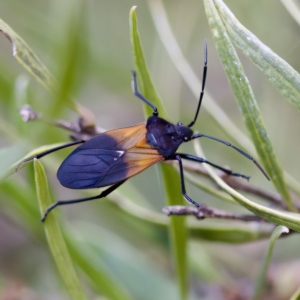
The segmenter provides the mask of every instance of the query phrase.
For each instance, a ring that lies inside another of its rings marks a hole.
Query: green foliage
[[[273,233],[270,239],[268,250],[265,259],[264,263],[261,269],[260,275],[258,276],[257,283],[254,294],[254,299],[261,299],[264,287],[265,287],[267,279],[267,274],[271,260],[274,246],[275,242],[282,234],[287,233],[289,232],[288,228],[287,228],[283,226],[279,226],[275,228]]]
[[[97,123],[105,128],[116,128],[135,124],[143,120],[139,109],[143,104],[132,96],[130,85],[130,70],[137,69],[139,89],[144,96],[157,106],[161,117],[188,123],[193,116],[201,86],[201,37],[208,39],[209,55],[207,87],[202,107],[210,112],[201,111],[195,130],[222,137],[224,133],[232,143],[243,148],[257,159],[253,144],[274,185],[290,210],[295,210],[290,197],[288,187],[299,192],[297,155],[300,144],[293,136],[299,117],[294,107],[299,108],[299,74],[243,26],[220,0],[204,1],[215,44],[251,138],[244,133],[242,123],[224,83],[222,69],[212,45],[204,9],[195,2],[188,6],[179,1],[166,4],[165,10],[160,0],[147,1],[157,32],[153,28],[146,5],[138,5],[139,27],[136,18],[136,7],[131,9],[129,30],[127,17],[131,4],[126,0],[117,6],[100,1],[88,2],[74,0],[66,3],[54,0],[47,3],[47,9],[35,0],[29,5],[23,1],[4,0],[0,5],[1,16],[9,25],[1,20],[0,29],[12,44],[14,59],[6,50],[0,52],[0,131],[2,136],[0,153],[1,205],[0,221],[4,224],[3,246],[14,240],[14,252],[4,248],[2,258],[0,297],[9,290],[10,277],[29,288],[36,298],[48,297],[63,298],[65,288],[73,299],[87,299],[81,285],[91,298],[102,297],[109,299],[200,299],[207,299],[216,293],[215,285],[220,287],[219,299],[225,299],[232,289],[245,296],[239,285],[241,278],[250,279],[252,292],[256,282],[257,294],[263,289],[270,264],[276,263],[279,271],[273,274],[273,286],[279,287],[284,264],[280,264],[280,255],[292,262],[292,255],[298,259],[297,247],[293,246],[298,240],[297,234],[276,242],[276,251],[272,256],[272,249],[279,229],[268,223],[250,223],[227,220],[197,220],[192,217],[167,217],[160,212],[164,205],[185,205],[181,195],[178,170],[169,164],[154,167],[129,181],[106,199],[93,202],[55,209],[45,224],[39,222],[38,199],[44,212],[50,200],[81,198],[80,191],[69,192],[61,188],[53,175],[68,151],[54,153],[42,159],[46,174],[40,162],[36,161],[34,171],[30,164],[23,165],[15,175],[15,168],[22,158],[34,155],[68,140],[67,135],[51,124],[55,118],[73,122],[79,115],[83,126],[92,127]],[[196,201],[231,212],[246,214],[250,211],[272,223],[285,226],[296,231],[300,230],[299,214],[275,207],[270,207],[270,203],[251,192],[245,196],[228,186],[208,167],[205,176],[199,176],[198,171],[186,170],[186,183],[189,195]],[[209,160],[221,165],[225,162],[241,173],[253,174],[251,184],[270,194],[275,193],[271,186],[253,165],[233,151],[227,153],[222,145],[202,143]],[[21,123],[17,111],[26,101],[42,114],[42,120],[31,123]],[[238,2],[230,4],[246,25],[251,11],[259,18],[256,5]],[[277,40],[268,42],[279,47],[289,45],[282,52],[292,49],[294,38],[278,34]],[[254,24],[253,33],[259,31],[263,42],[272,36],[262,31],[279,25],[265,23],[256,28],[258,21]],[[287,298],[293,294],[296,300],[300,292],[292,285],[281,287],[279,293]],[[237,57],[234,46],[238,47],[252,63]],[[191,94],[180,84],[183,79],[194,95],[195,101],[190,103]],[[184,151],[202,154],[190,144],[184,145]],[[59,271],[55,272],[49,253],[49,246]],[[279,101],[282,94],[293,106],[287,106]],[[268,247],[269,251],[262,268],[263,257],[258,257]],[[14,57],[31,77],[18,76],[23,72]],[[269,80],[279,92],[278,95],[268,87]],[[271,298],[277,299],[275,289],[267,292]],[[24,247],[14,234],[15,229],[23,239]],[[299,59],[294,55],[289,63],[296,65]],[[130,34],[133,57],[132,64],[128,29]],[[147,117],[153,112],[145,104]],[[272,1],[272,9],[282,12]],[[3,37],[0,44],[8,45],[7,40]],[[10,261],[21,269],[11,268]],[[156,91],[155,86],[163,96],[161,100]],[[249,75],[249,82],[244,72],[243,65]],[[269,247],[265,241],[272,236]],[[191,66],[200,71],[195,75]],[[296,176],[286,176],[287,170]],[[213,179],[222,189],[216,189]],[[47,90],[41,89],[34,78]],[[247,15],[238,10],[242,6]],[[254,63],[260,71],[251,68]],[[163,44],[156,40],[159,35]],[[248,243],[247,247],[236,245]],[[172,62],[178,71],[172,69]],[[214,100],[209,91],[218,99]]]
[[[178,279],[178,283],[180,295],[180,299],[186,299],[187,295],[187,236],[187,232],[185,226],[185,217],[180,218],[172,218],[170,222],[169,229],[171,248],[171,253],[173,254],[175,267]],[[141,79],[142,85],[142,94],[156,106],[161,117],[166,118],[166,114],[154,88],[148,72],[141,44],[137,27],[137,22],[135,10],[137,8],[133,7],[130,14],[131,39],[135,66]],[[163,175],[165,186],[167,205],[184,204],[181,195],[179,178],[175,170],[170,166],[163,165],[161,169]],[[149,114],[149,106],[146,107],[147,115],[152,115],[152,110]]]
[[[63,238],[62,232],[61,232],[54,212],[47,219],[45,223],[45,232],[47,237],[48,243],[60,274],[62,279],[66,286],[68,291],[73,299],[88,299],[84,292],[81,286],[65,242]],[[37,192],[37,196],[42,216],[48,207],[52,204],[51,197],[49,193],[48,184],[44,169],[41,163],[35,158],[34,163],[35,179]]]
[[[261,116],[258,105],[247,77],[239,60],[236,52],[228,35],[227,28],[223,25],[229,22],[227,20],[231,15],[230,11],[222,14],[223,20],[219,14],[219,10],[223,9],[223,12],[227,9],[222,1],[218,2],[218,6],[212,1],[206,0],[205,4],[207,15],[218,52],[222,62],[237,102],[241,111],[246,125],[251,135],[258,154],[266,170],[278,191],[286,202],[290,210],[296,211],[295,207],[293,206],[289,192],[285,183],[281,166],[280,166],[272,144]],[[233,31],[240,37],[246,35],[243,31],[241,34],[242,24]],[[276,62],[272,61],[272,67],[279,70],[283,62],[277,60]],[[252,42],[257,49],[259,41]],[[265,50],[264,53],[267,52],[271,57],[271,50]],[[244,52],[248,51],[249,47],[248,45],[246,50],[244,46]],[[261,54],[256,51],[256,55],[267,56]],[[277,71],[273,71],[272,74],[277,74]],[[268,59],[263,59],[264,63]],[[251,40],[251,36],[247,38]],[[265,69],[262,65],[261,69]],[[237,41],[237,38],[232,39]],[[282,81],[282,78],[278,81]]]
[[[274,183],[277,189],[280,193],[291,211],[297,211],[291,202],[291,198],[284,180],[282,170],[279,164],[266,130],[255,98],[248,80],[239,61],[236,53],[223,25],[223,22],[218,14],[217,8],[214,5],[214,1],[205,1],[207,14],[218,52],[223,64],[234,94],[242,112],[246,126],[251,134],[252,138],[263,164]],[[236,192],[232,190],[231,195],[240,203],[256,214],[274,223],[288,226],[298,231],[300,230],[300,217],[291,216],[275,211],[269,214],[270,210],[264,207],[260,210],[257,205],[248,201],[243,197],[236,197]]]
[[[48,70],[36,55],[22,38],[8,25],[2,20],[0,20],[0,24],[1,32],[3,32],[5,36],[9,39],[12,44],[12,54],[23,67],[32,75],[47,89],[51,91],[55,91],[55,81],[53,77]]]

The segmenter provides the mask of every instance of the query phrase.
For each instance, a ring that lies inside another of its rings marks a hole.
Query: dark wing
[[[141,172],[153,164],[165,158],[149,145],[146,140],[146,132],[145,123],[134,126],[110,131],[99,135],[86,142],[71,153],[62,163],[58,171],[57,176],[61,184],[67,188],[76,189],[85,189],[102,187],[110,185],[131,177]]]

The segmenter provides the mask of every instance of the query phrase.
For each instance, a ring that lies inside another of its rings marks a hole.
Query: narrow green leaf
[[[136,5],[130,10],[130,34],[133,53],[134,60],[134,64],[137,71],[137,80],[141,87],[142,92],[144,97],[150,101],[157,107],[159,114],[162,118],[167,118],[166,112],[160,99],[155,89],[149,73],[148,69],[144,55],[138,30],[138,27],[136,15]],[[151,116],[153,111],[148,105],[145,105],[146,113],[147,116]]]
[[[12,45],[13,55],[22,66],[31,74],[47,89],[51,91],[55,91],[56,82],[51,74],[47,68],[40,60],[37,56],[27,44],[17,33],[13,31],[11,27],[4,22],[4,21],[0,19],[0,31],[11,41]]]
[[[240,204],[256,215],[270,222],[278,225],[282,225],[294,230],[300,232],[300,214],[285,212],[273,209],[256,203],[248,199],[227,185],[215,172],[209,165],[205,164],[203,166],[219,186],[236,200]],[[194,140],[195,150],[197,155],[201,157],[205,157],[201,149],[199,141]]]
[[[0,182],[1,182],[11,175],[18,171],[22,168],[27,164],[27,162],[23,163],[21,162],[26,159],[34,156],[50,149],[63,145],[65,143],[59,143],[55,144],[45,145],[37,148],[31,151],[21,159],[18,161],[14,163],[0,172]],[[0,152],[0,158],[1,156],[1,150]]]
[[[300,111],[300,74],[295,70],[285,61],[264,44],[252,33],[240,23],[224,3],[222,0],[213,0],[219,15],[233,43],[259,68],[262,73],[266,75],[269,80],[280,93],[294,106]]]
[[[178,217],[174,216],[170,218],[170,234],[174,256],[175,264],[176,269],[180,286],[181,299],[187,299],[187,238],[188,240],[186,225],[186,217]],[[162,170],[167,198],[167,203],[169,206],[176,205],[185,205],[185,202],[181,194],[180,185],[179,175],[174,169],[172,165],[162,164]]]
[[[204,2],[207,16],[217,50],[222,62],[236,100],[242,113],[246,125],[251,135],[256,149],[264,167],[278,191],[282,196],[288,207],[291,211],[296,211],[291,199],[288,189],[285,182],[282,169],[278,161],[270,139],[269,138],[255,98],[247,77],[245,74],[236,52],[233,46],[225,26],[221,19],[213,0],[205,0]]]
[[[13,55],[22,66],[40,83],[48,90],[54,93],[58,92],[58,86],[57,82],[46,66],[44,65],[35,53],[28,45],[10,26],[0,19],[0,31],[9,39],[12,44]],[[69,97],[66,101],[71,109],[72,109],[79,113],[87,124],[94,121],[95,118],[91,111],[76,102]]]
[[[18,163],[14,163],[24,152],[25,151],[25,147],[23,142],[18,142],[20,143],[16,143],[12,146],[5,148],[0,149],[0,183],[5,179],[14,173],[15,173],[15,168],[17,164]]]
[[[81,270],[86,276],[86,277],[91,283],[95,292],[100,294],[104,294],[108,299],[115,300],[127,300],[131,299],[126,288],[124,287],[123,283],[118,282],[99,260],[90,254],[91,249],[86,244],[77,242],[76,237],[63,227],[62,230],[64,238],[73,261]],[[40,240],[44,242],[45,238],[43,231],[43,226],[37,226],[37,220],[39,217],[39,212],[37,207],[32,200],[35,195],[35,191],[31,191],[31,186],[27,190],[14,188],[19,184],[17,180],[13,178],[0,184],[0,188],[2,192],[3,199],[7,199],[6,204],[11,210],[15,212],[20,220],[22,219],[30,229],[28,234],[33,233],[35,237],[39,237]],[[17,202],[13,200],[18,199]]]
[[[266,282],[266,278],[268,269],[271,261],[274,245],[276,240],[284,233],[288,233],[289,231],[288,227],[282,226],[277,226],[274,230],[271,237],[265,259],[256,283],[253,299],[254,299],[258,300],[263,298],[261,298]]]
[[[81,300],[84,299],[88,299],[81,285],[71,258],[61,231],[59,227],[58,223],[56,219],[55,212],[52,212],[47,218],[44,225],[46,234],[50,249],[57,266],[58,270],[65,285],[72,298]],[[34,161],[35,179],[36,183],[37,193],[41,214],[43,215],[48,206],[52,204],[51,198],[49,193],[47,179],[42,165],[36,158]]]
[[[135,66],[138,72],[142,94],[156,106],[161,117],[166,118],[166,114],[157,94],[151,79],[149,73],[144,56],[138,31],[136,12],[135,13],[136,7],[133,7],[130,12],[130,32]],[[187,253],[186,249],[187,243],[187,234],[185,226],[185,217],[181,218],[172,218],[170,225],[170,232],[171,246],[174,257],[176,270],[179,284],[181,299],[186,299],[187,295]],[[182,198],[180,190],[177,186],[180,187],[180,183],[178,181],[178,174],[171,166],[162,166],[162,170],[166,192],[168,205],[180,204],[182,202]],[[152,109],[146,106],[146,111],[148,116],[152,114]],[[172,180],[176,180],[177,184]]]

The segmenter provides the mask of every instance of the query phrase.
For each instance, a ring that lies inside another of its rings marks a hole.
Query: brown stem
[[[185,215],[194,215],[197,219],[201,220],[207,218],[213,218],[233,220],[238,220],[246,222],[256,221],[257,222],[267,222],[261,218],[254,215],[247,215],[235,214],[224,211],[203,205],[198,208],[194,207],[176,206],[168,206],[163,208],[163,212],[168,216],[172,215],[176,215],[180,216]]]

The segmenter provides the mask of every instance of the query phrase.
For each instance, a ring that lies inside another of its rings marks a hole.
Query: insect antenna
[[[196,121],[199,113],[202,101],[204,94],[205,85],[206,81],[207,73],[207,63],[208,57],[207,59],[208,54],[207,49],[207,43],[205,39],[204,41],[204,63],[203,72],[202,83],[202,87],[201,92],[199,98],[198,105],[195,116],[193,120],[187,127],[192,127]]]
[[[205,137],[209,139],[211,139],[226,145],[234,149],[247,158],[253,162],[264,175],[270,182],[270,179],[266,172],[254,158],[242,150],[238,148],[230,143],[212,136],[207,135],[203,134],[196,134],[191,138],[194,139],[202,137]]]

